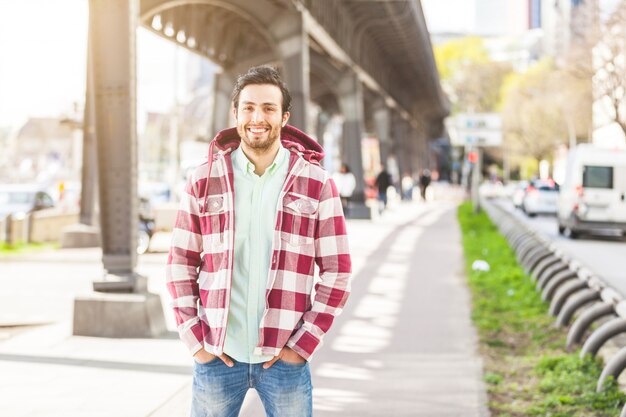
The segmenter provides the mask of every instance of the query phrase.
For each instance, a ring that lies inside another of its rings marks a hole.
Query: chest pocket
[[[317,214],[319,203],[318,201],[307,197],[292,193],[287,193],[283,199],[283,223],[281,233],[281,238],[293,245],[299,245],[312,244],[314,240],[315,227],[317,220]]]
[[[204,225],[204,229],[206,230],[210,240],[209,244],[212,247],[223,244],[224,240],[224,230],[226,222],[226,214],[224,197],[220,195],[209,196],[206,201],[206,210],[205,214],[202,218]]]

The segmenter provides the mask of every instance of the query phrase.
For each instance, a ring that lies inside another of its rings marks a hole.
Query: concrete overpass
[[[141,285],[134,273],[137,222],[136,185],[137,154],[135,110],[136,97],[135,86],[136,29],[140,25],[218,64],[222,69],[215,82],[215,104],[211,131],[230,126],[230,96],[236,77],[253,65],[272,64],[280,68],[293,96],[291,124],[321,138],[332,115],[342,115],[341,158],[350,165],[358,180],[355,198],[362,208],[353,213],[365,213],[361,141],[366,133],[379,139],[382,162],[394,158],[401,172],[414,172],[429,167],[429,143],[443,133],[443,118],[448,114],[449,104],[441,90],[421,5],[417,0],[90,0],[89,62],[85,130],[86,150],[91,142],[95,151],[84,159],[97,165],[104,267],[108,275],[94,287],[104,291],[137,291]],[[93,196],[84,195],[83,220],[90,215]],[[84,185],[89,183],[88,170],[84,170]],[[95,192],[93,187],[83,187],[87,194]]]

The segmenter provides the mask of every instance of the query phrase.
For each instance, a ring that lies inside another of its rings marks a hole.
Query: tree
[[[510,153],[531,157],[538,161],[551,158],[553,151],[558,144],[565,142],[568,137],[568,125],[562,103],[564,89],[562,75],[554,66],[550,60],[543,60],[523,74],[513,74],[508,77],[503,86],[503,124],[505,145]]]
[[[572,46],[565,62],[565,67],[570,74],[580,80],[590,80],[593,98],[596,102],[596,108],[603,112],[606,119],[611,123],[615,122],[626,136],[626,1],[619,0],[613,9],[601,9],[595,1],[587,0],[584,5],[580,6],[573,17],[572,32]]]
[[[510,65],[491,61],[481,38],[477,37],[465,37],[446,42],[440,46],[436,46],[434,52],[443,88],[452,102],[453,108],[453,113],[462,112],[491,112],[495,110],[501,100],[500,96],[501,86],[505,78],[512,70]]]

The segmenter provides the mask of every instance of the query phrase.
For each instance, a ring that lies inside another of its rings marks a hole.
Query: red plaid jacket
[[[308,360],[321,344],[323,337],[342,310],[350,291],[351,262],[345,223],[338,191],[330,176],[318,165],[323,155],[322,148],[312,139],[289,125],[282,129],[281,142],[291,153],[288,173],[281,193],[273,241],[272,255],[266,289],[266,307],[260,323],[259,341],[254,354],[275,355],[286,345]],[[191,175],[181,202],[174,229],[167,270],[167,287],[173,298],[172,305],[180,337],[192,354],[203,348],[215,355],[222,355],[226,331],[234,260],[234,182],[231,152],[239,146],[240,138],[233,127],[220,132],[212,142],[219,150],[212,158],[212,162],[203,164]],[[319,281],[314,278],[315,263],[319,268]]]

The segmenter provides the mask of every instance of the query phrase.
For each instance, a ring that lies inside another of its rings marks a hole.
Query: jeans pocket
[[[289,367],[301,368],[305,366],[306,366],[307,362],[306,361],[302,362],[294,363],[296,362],[288,362],[282,359],[279,359],[277,362],[285,365]]]
[[[194,361],[195,365],[202,366],[206,366],[214,364],[216,362],[221,361],[217,356],[212,359],[206,362],[198,362],[198,361],[194,359]]]

